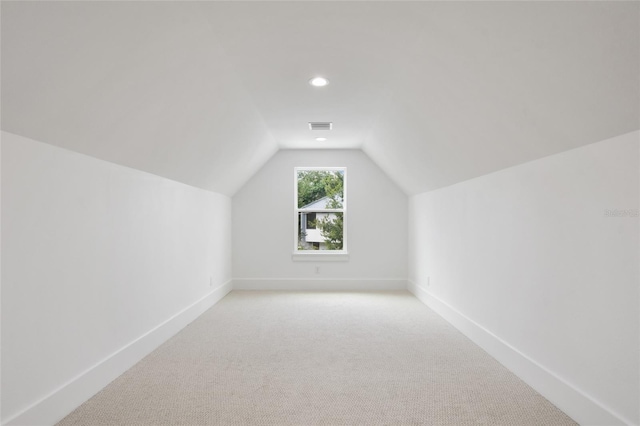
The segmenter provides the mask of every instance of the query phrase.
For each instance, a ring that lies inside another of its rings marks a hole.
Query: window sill
[[[313,262],[324,261],[349,261],[349,253],[344,251],[340,252],[328,252],[324,253],[316,251],[314,252],[294,252],[292,255],[292,260],[297,262],[298,261],[304,262],[305,261]]]

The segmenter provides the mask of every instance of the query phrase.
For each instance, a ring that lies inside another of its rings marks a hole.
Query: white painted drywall
[[[566,382],[625,422],[639,424],[639,359],[639,269],[638,265],[639,149],[640,131],[628,134],[521,165],[438,190],[410,197],[409,206],[409,279],[416,285]],[[617,211],[626,217],[607,217],[607,210]]]
[[[231,201],[228,197],[3,132],[2,141],[2,418],[4,422],[50,394],[229,281],[231,274]]]
[[[273,279],[374,280],[406,280],[407,274],[407,197],[361,150],[280,150],[233,198],[233,279],[250,279],[265,280],[265,285]],[[294,222],[294,167],[338,167],[347,166],[347,231],[349,260],[341,262],[292,262]],[[321,269],[316,273],[316,266]]]
[[[226,48],[213,36],[211,23],[199,2],[135,2],[67,3],[52,2],[36,4],[2,3],[2,129],[13,133],[205,189],[231,195],[277,151],[277,144],[252,101],[252,97],[225,52]]]

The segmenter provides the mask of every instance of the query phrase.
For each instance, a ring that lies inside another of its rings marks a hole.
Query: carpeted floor
[[[60,422],[59,425],[369,425],[574,425],[573,421],[415,298],[409,292],[250,292],[234,291],[195,321]]]

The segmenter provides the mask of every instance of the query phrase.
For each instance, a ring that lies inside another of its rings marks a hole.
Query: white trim
[[[430,293],[424,288],[409,280],[407,289],[426,305],[450,323],[457,329],[501,363],[534,389],[581,425],[632,425],[633,422],[615,413],[604,405],[512,346],[444,301]]]
[[[306,209],[301,208],[296,210],[298,211],[296,212],[305,213],[344,213],[344,209],[322,209],[304,208]]]
[[[233,290],[282,290],[305,291],[374,291],[397,290],[407,290],[407,283],[406,279],[331,279],[309,278],[302,279],[296,278],[233,278]]]
[[[306,171],[304,170],[313,171],[335,171],[346,170],[346,167],[339,166],[323,167],[313,167],[299,166],[294,168],[297,170]],[[296,180],[297,178],[297,173],[296,175]]]
[[[21,412],[4,421],[2,425],[53,425],[59,421],[135,364],[194,320],[229,293],[232,289],[232,281],[229,280],[212,291],[208,294],[138,338],[115,352],[27,408]]]
[[[302,261],[316,262],[319,261],[321,262],[326,261],[349,261],[349,253],[344,251],[324,251],[320,250],[310,251],[312,250],[302,251],[303,250],[292,253],[292,260],[297,262]]]

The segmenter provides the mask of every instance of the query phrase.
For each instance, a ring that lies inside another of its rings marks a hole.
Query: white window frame
[[[345,261],[349,260],[349,255],[347,249],[347,228],[348,224],[347,215],[347,204],[348,200],[347,191],[347,167],[294,167],[294,177],[293,224],[293,248],[292,261]],[[342,209],[298,209],[298,171],[343,171],[343,205]],[[343,250],[298,250],[298,214],[305,211],[322,213],[323,212],[341,212],[343,215]]]

